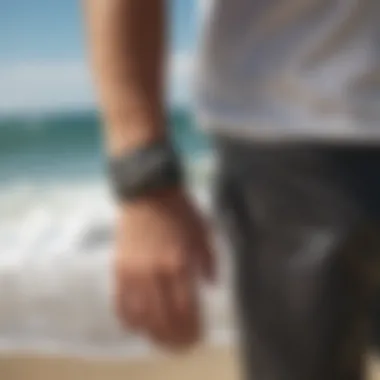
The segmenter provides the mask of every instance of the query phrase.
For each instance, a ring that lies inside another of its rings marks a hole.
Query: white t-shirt
[[[258,139],[322,139],[344,141],[351,140],[369,142],[380,139],[380,0],[215,0],[205,21],[197,78],[197,106],[200,122],[208,129],[214,132]]]

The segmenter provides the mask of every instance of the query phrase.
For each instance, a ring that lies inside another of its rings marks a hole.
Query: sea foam
[[[150,348],[144,339],[122,330],[117,322],[112,309],[112,257],[114,241],[113,227],[115,219],[115,207],[105,180],[87,180],[82,181],[66,181],[51,183],[14,183],[0,189],[0,350],[32,350],[53,353],[112,356],[119,355],[139,355],[149,352]],[[222,237],[215,232],[215,240],[219,259],[220,281],[218,286],[201,288],[209,340],[218,342],[230,339],[232,322],[229,289],[229,265]],[[214,158],[207,156],[188,164],[190,193],[201,210],[206,214],[211,213],[210,188],[214,166]]]

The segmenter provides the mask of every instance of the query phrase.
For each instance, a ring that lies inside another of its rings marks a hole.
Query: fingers
[[[211,242],[211,240],[207,234],[198,233],[197,236],[201,236],[202,238],[194,239],[192,244],[191,251],[195,253],[192,256],[195,261],[193,264],[198,270],[203,279],[209,282],[215,282],[217,275],[217,270],[216,259],[214,251]],[[202,230],[207,231],[203,227]]]
[[[189,272],[179,267],[175,270],[166,266],[163,270],[156,270],[152,272],[130,276],[121,276],[117,284],[116,304],[119,317],[124,327],[146,333],[157,343],[175,349],[191,345],[196,342],[199,337],[199,326],[197,298],[195,292],[194,280]]]
[[[217,274],[216,258],[214,252],[212,244],[212,240],[213,232],[207,224],[202,220],[197,224],[195,224],[192,233],[193,237],[190,241],[190,245],[188,248],[192,253],[190,257],[193,259],[193,266],[203,278],[205,280],[209,282],[213,282],[216,280]]]
[[[189,273],[185,274],[178,274],[172,278],[172,291],[167,293],[173,305],[173,318],[176,318],[177,322],[176,328],[182,333],[180,335],[182,340],[178,343],[189,344],[195,343],[200,338],[200,328],[199,309],[197,293],[196,294],[195,278]]]
[[[133,277],[123,273],[116,277],[117,279],[115,297],[115,305],[118,318],[124,328],[127,329],[140,330],[146,323],[148,311],[146,302],[145,301],[147,297],[145,289],[141,280],[137,275]]]
[[[198,309],[195,300],[195,296],[193,280],[187,270],[177,270],[165,269],[157,273],[151,285],[150,312],[150,322],[148,327],[150,335],[156,342],[164,345],[168,348],[176,349],[193,344],[198,338],[199,323],[198,316]]]
[[[199,263],[202,275],[205,280],[210,282],[214,282],[216,279],[216,262],[214,253],[211,248],[211,247],[205,244],[203,249],[197,252],[200,252],[198,256]]]

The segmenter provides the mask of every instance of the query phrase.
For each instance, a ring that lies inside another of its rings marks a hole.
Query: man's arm
[[[212,258],[202,221],[181,187],[177,186],[135,199],[121,204],[118,226],[115,268],[116,291],[115,303],[120,321],[125,325],[145,333],[155,341],[171,347],[187,346],[199,339],[200,327],[196,281],[200,268],[207,277],[211,274],[213,267]],[[165,136],[165,117],[163,101],[165,39],[164,0],[86,0],[85,6],[92,61],[102,110],[104,115],[108,149],[111,156],[120,156],[160,139]]]
[[[165,0],[146,1],[130,0],[85,0],[85,7],[90,45],[90,51],[101,105],[105,120],[109,151],[113,154],[119,154],[127,149],[138,147],[165,135],[164,95],[164,63],[166,50],[165,15]]]

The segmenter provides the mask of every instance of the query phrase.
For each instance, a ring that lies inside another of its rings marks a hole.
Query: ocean
[[[85,355],[128,355],[147,353],[151,347],[143,338],[121,330],[113,314],[111,301],[112,285],[111,263],[113,246],[113,229],[115,208],[107,182],[100,119],[94,110],[57,114],[20,116],[0,119],[0,349],[8,351],[16,350],[32,350]],[[170,134],[184,160],[188,182],[188,189],[196,204],[207,216],[210,211],[210,195],[215,164],[209,139],[197,129],[189,111],[183,108],[171,109],[169,121]],[[219,285],[212,288],[203,287],[201,292],[204,300],[204,316],[209,339],[218,342],[229,340],[231,333],[231,317],[229,313],[228,260],[220,234],[215,231],[215,243],[218,247],[221,278]]]
[[[77,112],[39,116],[27,116],[12,117],[0,119],[0,181],[7,183],[20,180],[33,182],[42,180],[50,182],[55,179],[60,181],[68,179],[99,176],[103,175],[104,164],[103,156],[101,122],[96,112],[92,111]],[[170,132],[176,146],[187,160],[206,153],[210,147],[207,137],[196,128],[190,112],[182,108],[175,108],[170,112],[169,123]]]

